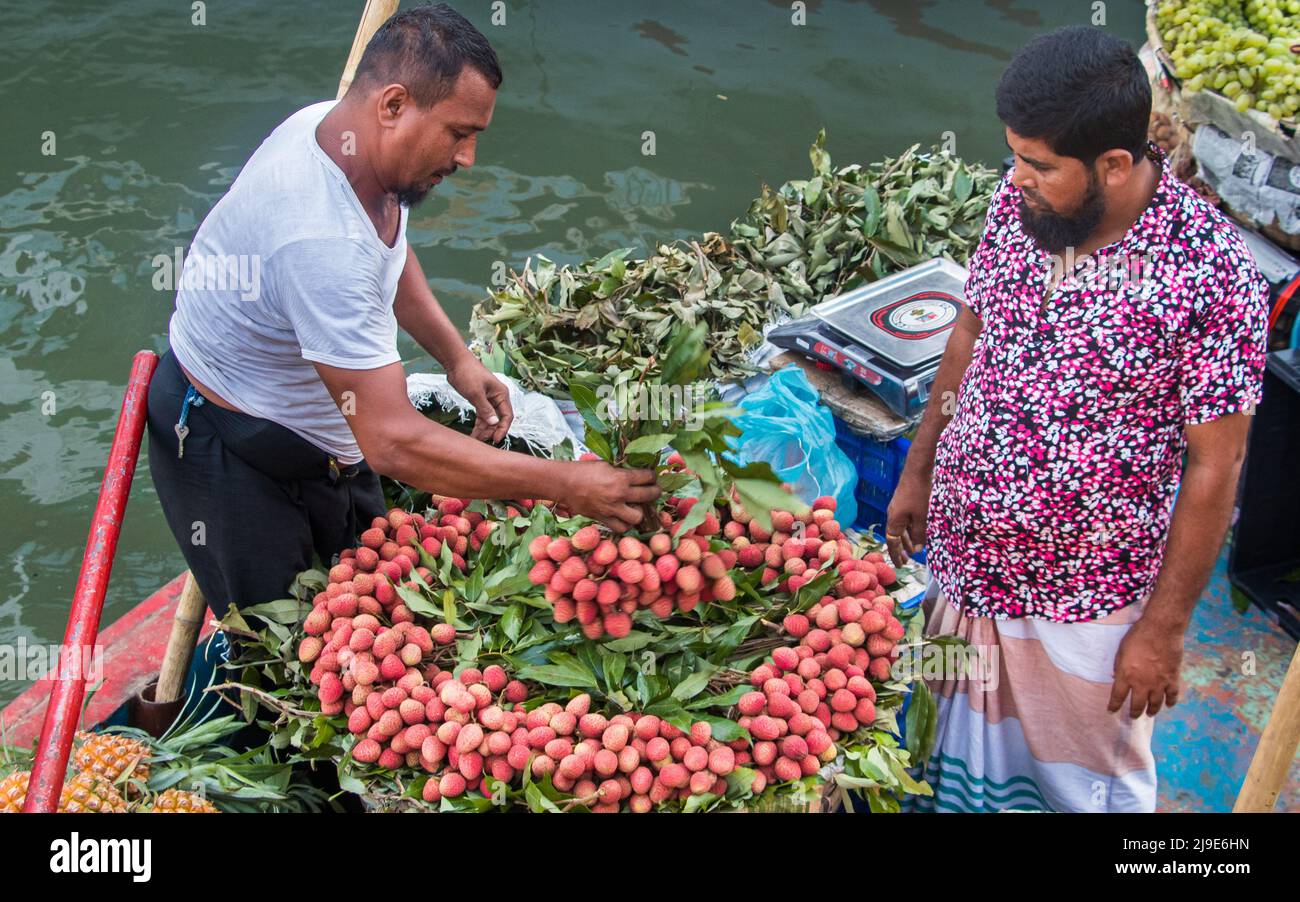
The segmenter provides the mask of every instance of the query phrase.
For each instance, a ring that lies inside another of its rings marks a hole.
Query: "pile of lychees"
[[[472,728],[482,734],[486,725],[502,726],[507,711],[495,703],[521,703],[528,697],[524,683],[509,679],[502,667],[493,664],[482,671],[468,667],[457,681],[451,672],[429,664],[421,674],[368,696],[364,705],[350,711],[348,726],[351,733],[365,736],[351,751],[356,760],[394,769],[403,765],[437,771],[445,760],[461,775],[459,792],[450,786],[447,795],[457,795],[465,789],[466,781],[478,781],[486,772],[508,781],[516,768],[509,765],[510,744],[500,749],[497,742],[483,748],[484,755],[457,754],[457,740],[462,727]],[[475,741],[471,750],[478,754],[480,743]],[[472,738],[472,731],[465,734],[465,742]]]
[[[374,722],[381,720],[380,699],[392,688],[408,693],[431,677],[426,656],[431,655],[436,645],[450,645],[455,639],[454,626],[442,622],[429,628],[416,624],[414,613],[402,602],[396,587],[417,588],[412,571],[425,580],[431,575],[428,569],[419,565],[419,552],[413,543],[456,542],[444,532],[450,528],[467,544],[470,540],[459,532],[460,524],[430,525],[419,515],[395,509],[384,518],[377,518],[362,536],[362,546],[342,553],[339,563],[330,569],[326,588],[313,597],[313,607],[304,620],[305,635],[297,649],[299,662],[311,666],[310,681],[316,686],[323,713],[354,715],[358,709],[371,711]],[[477,525],[468,528],[477,537]]]
[[[402,563],[400,558],[405,557],[415,566],[420,560],[418,546],[435,558],[439,556],[444,544],[450,546],[454,565],[463,572],[466,568],[466,556],[470,550],[477,551],[500,524],[476,511],[468,510],[469,499],[440,498],[437,503],[437,522],[429,522],[420,514],[393,509],[384,517],[374,518],[370,528],[360,535],[360,548],[346,550],[340,554],[340,564],[352,563],[358,571],[385,573],[393,583],[409,575],[411,567]],[[533,501],[522,501],[519,507],[510,506],[506,512],[508,517],[518,516],[521,511],[531,509]],[[395,562],[401,572],[382,565],[386,562]]]
[[[850,652],[838,652],[874,679],[883,682],[889,679],[891,663],[896,656],[895,646],[905,636],[905,628],[894,614],[894,600],[883,587],[896,579],[895,571],[878,552],[871,552],[865,559],[847,560],[839,564],[840,579],[832,586],[830,594],[823,596],[803,614],[790,614],[783,621],[784,630],[812,651],[800,655],[813,655],[820,664],[821,656],[833,652],[836,646],[849,646]]]
[[[428,722],[434,731],[420,749],[420,765],[436,775],[424,784],[423,798],[431,803],[475,790],[491,796],[488,775],[508,784],[526,768],[536,780],[549,776],[556,789],[596,812],[615,812],[623,808],[643,814],[657,805],[694,794],[727,792],[726,776],[735,769],[747,745],[743,740],[727,745],[712,739],[709,723],[696,721],[686,732],[653,715],[630,713],[608,717],[590,710],[591,696],[582,693],[563,705],[552,701],[528,710],[521,702],[509,707],[491,703],[462,712],[472,703],[445,673],[437,701],[451,697],[453,704],[441,704],[441,722],[435,722],[432,702]],[[459,680],[472,692],[477,678],[489,675],[470,668],[462,672]]]
[[[329,572],[329,586],[314,598],[315,611],[307,618],[306,629],[309,636],[321,636],[331,629],[333,618],[350,618],[359,613],[385,617],[392,622],[413,621],[413,614],[401,601],[396,589],[399,584],[416,589],[419,584],[410,578],[413,571],[426,582],[431,574],[429,569],[420,565],[420,548],[437,559],[445,543],[450,547],[453,564],[463,572],[466,568],[465,556],[469,549],[478,550],[498,523],[484,518],[482,514],[465,510],[465,500],[447,498],[440,502],[438,523],[429,523],[422,515],[394,509],[372,521],[371,527],[360,535],[360,547],[344,550]]]
[[[596,811],[649,811],[653,806],[695,794],[726,791],[725,776],[750,757],[743,739],[727,745],[712,739],[708,722],[697,722],[687,733],[653,715],[619,714],[609,718],[590,711],[591,697],[583,694],[562,705],[551,701],[527,711],[528,688],[497,665],[464,668],[457,677],[431,660],[436,646],[453,644],[457,635],[450,623],[420,626],[395,590],[398,585],[417,588],[412,571],[427,579],[431,573],[419,564],[418,542],[434,557],[450,542],[457,567],[466,548],[478,549],[496,523],[465,510],[459,499],[442,499],[437,526],[418,515],[395,509],[362,534],[362,546],[345,553],[330,571],[327,587],[315,596],[298,649],[298,660],[307,665],[324,715],[346,715],[350,732],[358,737],[350,753],[356,761],[390,769],[419,768],[434,775],[424,783],[423,796],[430,803],[475,791],[488,792],[488,776],[509,784],[527,768],[536,779],[549,774],[556,788]]]
[[[448,622],[423,626],[402,600],[397,587],[417,589],[433,575],[421,563],[423,553],[438,559],[445,548],[459,570],[502,523],[467,509],[467,500],[441,497],[430,517],[394,509],[361,534],[359,547],[343,552],[306,618],[297,658],[307,666],[324,714],[345,716],[356,739],[350,754],[359,763],[426,771],[422,797],[431,803],[477,791],[491,795],[490,778],[512,785],[526,772],[595,811],[644,811],[703,793],[726,794],[728,777],[739,767],[753,768],[752,792],[814,773],[836,755],[835,742],[875,720],[876,683],[885,682],[904,631],[887,590],[897,575],[878,552],[860,559],[834,519],[835,499],[819,497],[806,512],[771,511],[771,529],[763,529],[733,496],[730,503],[714,507],[690,530],[681,526],[697,499],[674,497],[660,515],[661,530],[645,537],[610,537],[594,524],[568,534],[539,536],[529,544],[532,583],[543,586],[557,624],[577,620],[588,639],[627,636],[635,612],[644,608],[661,618],[691,611],[702,602],[734,600],[741,573],[762,569],[758,582],[770,590],[793,593],[823,572],[836,574],[826,594],[806,611],[785,616],[783,630],[799,644],[775,649],[749,676],[754,688],[736,704],[736,720],[753,737],[720,743],[703,720],[683,730],[656,716],[632,712],[607,716],[592,710],[590,695],[541,703],[499,665],[445,670],[456,631]],[[506,512],[511,519],[532,505],[523,501]]]
[[[333,616],[321,634],[316,636],[312,622],[318,612],[327,611],[330,599],[314,608],[307,618],[308,635],[298,644],[298,660],[311,666],[310,680],[315,685],[322,712],[327,715],[343,713],[351,717],[357,709],[370,710],[376,722],[381,718],[375,711],[389,689],[397,688],[409,695],[414,688],[424,683],[437,668],[424,662],[425,656],[433,652],[435,644],[450,645],[455,639],[454,627],[440,623],[429,630],[408,620],[398,620],[390,625],[383,624],[370,612]]]
[[[800,641],[796,647],[779,647],[749,675],[754,688],[737,701],[738,724],[753,736],[752,760],[767,782],[790,781],[816,772],[821,765],[836,758],[834,743],[875,721],[876,691],[871,681],[886,682],[906,628],[894,615],[894,600],[882,587],[895,581],[896,573],[876,551],[861,559],[845,559],[837,566],[840,577],[830,591],[804,613],[787,614],[782,625],[785,632]]]
[[[853,548],[834,519],[835,498],[821,497],[802,515],[782,510],[771,511],[772,530],[765,529],[736,501],[706,513],[702,522],[684,531],[680,526],[699,499],[672,498],[660,516],[662,529],[642,539],[629,536],[616,540],[604,537],[596,525],[585,526],[571,536],[537,536],[528,547],[534,563],[528,577],[534,584],[545,586],[545,598],[552,604],[555,622],[566,623],[576,619],[589,639],[625,637],[631,630],[632,614],[646,608],[660,618],[691,611],[702,602],[734,600],[738,591],[731,570],[762,570],[760,582],[791,593],[837,562],[852,560]]]

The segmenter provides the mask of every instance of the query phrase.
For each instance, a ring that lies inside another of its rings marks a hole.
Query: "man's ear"
[[[403,85],[394,83],[386,86],[378,93],[376,100],[376,108],[378,123],[381,128],[393,128],[402,114],[411,103],[411,97]]]
[[[1099,178],[1108,186],[1120,186],[1130,177],[1136,162],[1128,151],[1119,149],[1112,149],[1101,154],[1098,158],[1097,163],[1100,168]]]

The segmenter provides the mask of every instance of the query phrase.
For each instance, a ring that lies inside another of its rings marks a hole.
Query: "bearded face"
[[[1087,184],[1082,198],[1071,210],[1058,210],[1030,188],[1022,186],[1019,212],[1022,228],[1047,253],[1058,254],[1070,247],[1078,247],[1093,233],[1104,217],[1106,208],[1100,182],[1094,170],[1090,166],[1087,171]]]

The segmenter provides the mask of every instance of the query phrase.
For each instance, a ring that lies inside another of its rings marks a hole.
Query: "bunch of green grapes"
[[[1157,0],[1156,24],[1184,91],[1212,90],[1230,98],[1241,112],[1254,108],[1278,120],[1295,118],[1300,108],[1300,0]]]

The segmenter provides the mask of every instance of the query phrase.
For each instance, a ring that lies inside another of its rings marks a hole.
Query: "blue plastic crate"
[[[875,535],[882,538],[889,503],[896,488],[910,447],[910,440],[900,437],[884,443],[852,432],[842,420],[835,417],[836,444],[853,463],[859,480],[854,494],[858,504],[858,515],[853,527],[865,532],[874,524],[882,528]],[[924,562],[924,550],[916,558]]]
[[[853,463],[859,480],[855,494],[861,501],[877,511],[885,510],[899,479],[910,445],[909,439],[900,437],[888,442],[880,442],[851,432],[843,422],[836,417],[836,443]]]

